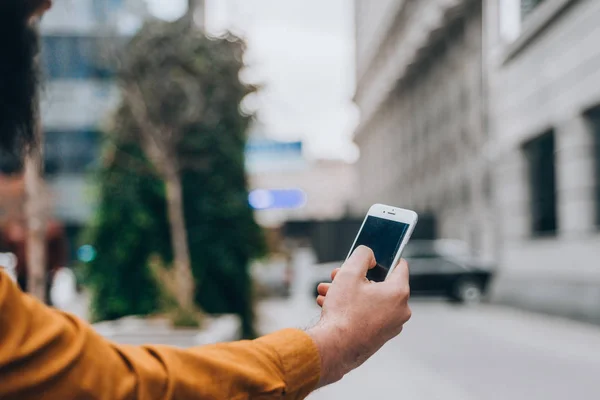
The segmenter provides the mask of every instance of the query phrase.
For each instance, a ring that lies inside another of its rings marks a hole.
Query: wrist
[[[344,375],[348,372],[347,364],[343,356],[347,348],[343,343],[344,334],[343,330],[332,324],[326,324],[321,321],[306,332],[311,336],[319,351],[321,363],[321,373],[318,387],[322,387],[336,382],[342,379]]]

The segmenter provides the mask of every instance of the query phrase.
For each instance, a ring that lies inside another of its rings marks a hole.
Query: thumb
[[[361,245],[355,249],[351,256],[344,264],[340,272],[342,273],[347,272],[351,272],[362,277],[365,277],[369,269],[375,266],[376,262],[375,257],[373,252],[370,248]]]

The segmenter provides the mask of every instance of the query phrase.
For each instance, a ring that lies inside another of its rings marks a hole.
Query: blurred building
[[[356,186],[355,171],[353,166],[345,162],[337,160],[308,160],[304,157],[302,142],[283,142],[261,137],[253,134],[246,148],[246,159],[250,190],[250,205],[255,208],[257,221],[265,227],[279,227],[287,221],[323,220],[340,219],[347,214],[349,201],[355,194]]]
[[[490,170],[483,151],[489,138],[485,123],[485,75],[482,66],[483,47],[482,34],[482,2],[471,0],[387,0],[383,1],[355,0],[356,15],[357,81],[355,100],[361,110],[361,123],[354,136],[361,152],[358,164],[360,190],[352,208],[357,214],[364,213],[372,203],[386,203],[433,214],[437,220],[439,236],[466,240],[473,251],[489,258],[493,257],[495,244],[492,223]]]
[[[487,0],[486,36],[489,46],[487,64],[490,69],[490,118],[495,168],[495,196],[498,207],[497,223],[502,245],[501,271],[497,287],[499,300],[535,309],[600,321],[600,23],[600,2],[596,0]]]
[[[96,202],[88,185],[87,174],[95,165],[99,157],[101,126],[118,102],[118,89],[115,83],[115,68],[114,58],[119,45],[139,28],[147,15],[144,0],[79,0],[57,2],[41,23],[42,40],[42,60],[44,76],[44,91],[42,97],[42,116],[45,133],[45,158],[46,170],[56,216],[66,225],[70,239],[74,241],[80,228],[86,224],[91,217]]]

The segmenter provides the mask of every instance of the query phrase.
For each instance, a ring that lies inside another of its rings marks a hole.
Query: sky
[[[308,158],[338,158],[352,161],[357,158],[358,151],[352,142],[352,133],[358,122],[358,112],[352,101],[354,90],[354,51],[352,2],[339,0],[207,0],[207,31],[214,35],[230,30],[246,39],[248,46],[245,62],[248,66],[241,76],[246,82],[262,84],[263,88],[257,95],[247,99],[242,106],[256,111],[260,122],[260,133],[275,139],[286,140],[304,140]],[[172,20],[182,15],[186,8],[187,0],[147,0],[152,13],[161,18]]]

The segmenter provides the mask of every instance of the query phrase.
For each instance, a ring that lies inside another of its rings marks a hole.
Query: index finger
[[[409,273],[409,269],[407,261],[403,258],[392,272],[386,281],[392,282],[395,287],[400,287],[404,288],[409,286],[409,280],[410,278]]]

